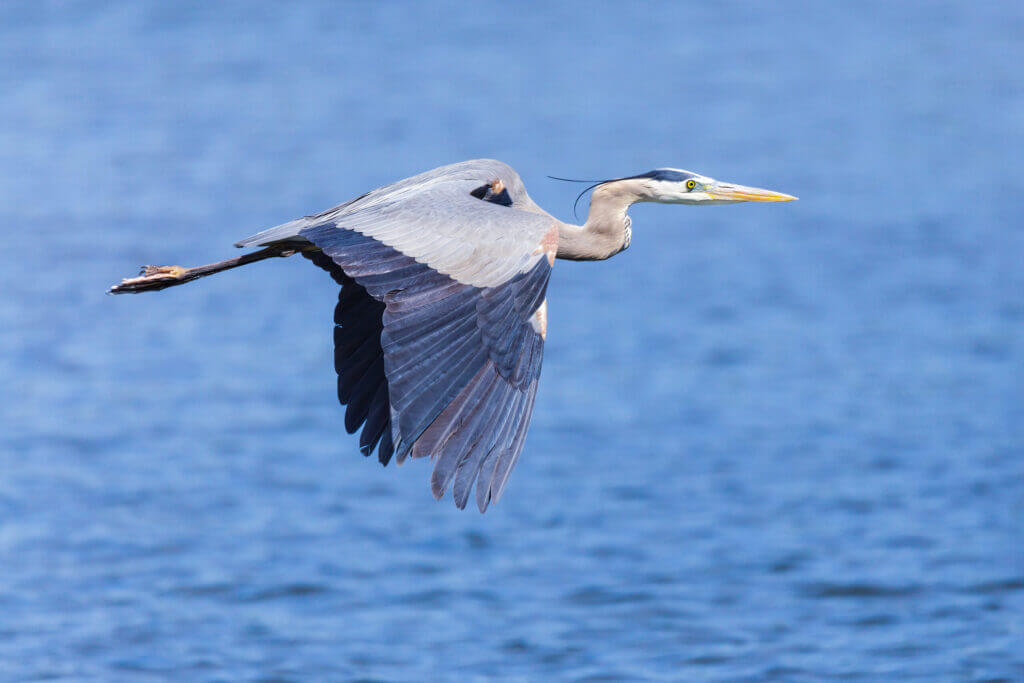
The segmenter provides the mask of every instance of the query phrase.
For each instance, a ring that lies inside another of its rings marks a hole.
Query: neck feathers
[[[644,201],[643,189],[637,181],[631,179],[602,184],[594,190],[586,223],[582,226],[564,224],[560,225],[557,258],[573,260],[603,260],[615,255],[629,246],[631,235],[631,221],[627,214],[628,207],[639,201]]]

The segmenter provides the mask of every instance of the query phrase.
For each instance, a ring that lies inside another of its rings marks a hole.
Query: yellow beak
[[[790,201],[797,200],[797,197],[782,193],[764,189],[724,183],[717,183],[705,191],[715,199],[726,201],[748,201],[767,202]]]

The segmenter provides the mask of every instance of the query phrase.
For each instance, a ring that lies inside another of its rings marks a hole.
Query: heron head
[[[769,190],[722,182],[693,172],[671,168],[662,168],[633,176],[594,181],[548,176],[552,179],[571,182],[592,183],[576,196],[574,207],[574,216],[580,200],[588,191],[593,190],[595,199],[599,198],[622,202],[626,205],[639,202],[649,202],[698,205],[707,204],[721,204],[751,201],[771,202],[797,200],[794,196]]]
[[[751,201],[768,202],[797,200],[794,196],[769,190],[722,182],[709,177],[688,171],[670,168],[663,168],[622,180],[631,180],[640,201],[676,204],[704,205],[733,203]]]

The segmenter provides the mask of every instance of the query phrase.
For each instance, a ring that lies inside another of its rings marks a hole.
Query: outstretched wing
[[[480,511],[499,498],[523,445],[540,374],[545,326],[544,298],[557,241],[556,222],[531,203],[514,171],[500,162],[476,161],[445,167],[376,191],[324,213],[271,229],[240,244],[304,241],[321,249],[310,256],[343,284],[336,313],[336,364],[339,374],[339,399],[348,405],[345,425],[351,431],[363,424],[360,446],[368,454],[376,444],[381,461],[429,456],[435,460],[430,488],[440,498],[450,485],[457,505],[464,508],[474,483]]]
[[[307,238],[302,232],[318,226],[331,225],[371,237],[461,283],[479,287],[492,287],[502,284],[529,267],[541,257],[540,246],[555,222],[529,198],[518,175],[504,163],[487,159],[463,162],[438,168],[378,189],[321,213],[285,223],[238,242],[235,246],[254,246]]]

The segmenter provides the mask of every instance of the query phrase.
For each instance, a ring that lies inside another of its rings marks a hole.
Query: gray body
[[[345,424],[349,432],[360,431],[360,449],[367,455],[376,450],[380,462],[430,456],[434,462],[430,488],[438,499],[451,486],[456,505],[464,507],[474,486],[480,512],[499,498],[523,446],[539,379],[546,326],[546,289],[554,259],[597,260],[608,258],[630,245],[630,220],[625,212],[634,202],[695,203],[792,199],[788,195],[724,184],[686,171],[667,169],[595,184],[587,221],[582,227],[563,223],[543,211],[530,199],[519,176],[507,164],[492,160],[473,160],[438,168],[375,190],[323,212],[297,219],[241,240],[235,246],[264,248],[234,259],[201,267],[147,266],[141,277],[127,279],[110,290],[114,294],[162,289],[268,257],[300,253],[328,272],[341,287],[335,318],[335,356],[339,399],[346,407]]]

